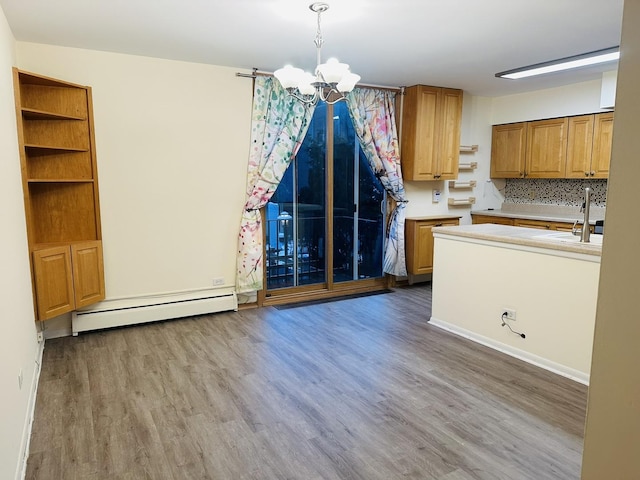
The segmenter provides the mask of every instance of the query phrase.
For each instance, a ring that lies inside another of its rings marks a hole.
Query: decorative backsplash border
[[[505,198],[504,203],[519,204],[539,204],[565,206],[580,206],[584,198],[584,190],[588,185],[592,191],[591,195],[592,205],[600,207],[606,207],[607,179],[507,179],[504,191]]]

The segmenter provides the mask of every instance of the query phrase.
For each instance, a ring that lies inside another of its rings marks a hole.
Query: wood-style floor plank
[[[395,289],[390,293],[290,308],[249,309],[85,334],[46,342],[27,469],[27,479],[97,479],[370,480],[418,479],[429,480],[567,480],[579,479],[586,401],[586,387],[428,325],[432,297],[428,284]]]

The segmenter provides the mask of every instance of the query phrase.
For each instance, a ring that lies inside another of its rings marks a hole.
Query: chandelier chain
[[[324,10],[318,10],[317,13],[317,29],[316,36],[314,42],[317,48],[320,49],[324,43],[321,30],[321,15],[323,11]]]

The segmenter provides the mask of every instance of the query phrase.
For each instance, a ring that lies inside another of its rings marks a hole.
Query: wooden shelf
[[[460,145],[459,153],[476,153],[478,150],[479,145]]]
[[[460,163],[459,166],[459,170],[462,171],[468,171],[476,169],[478,165],[477,162],[467,162],[465,163]]]
[[[95,181],[90,178],[57,178],[53,179],[39,178],[31,178],[27,180],[29,184],[50,183],[92,183]]]
[[[451,206],[469,206],[475,204],[476,199],[475,197],[461,198],[450,198],[452,197],[448,198],[448,205]]]
[[[51,152],[53,154],[60,152],[88,152],[90,149],[82,148],[64,147],[58,146],[44,145],[28,144],[23,145],[27,151],[34,151],[40,154],[43,154],[47,152]]]
[[[464,181],[453,180],[448,182],[449,189],[470,189],[474,188],[477,184],[476,180]]]
[[[22,114],[25,119],[40,120],[60,120],[83,121],[87,119],[79,116],[62,114],[48,111],[34,109],[28,108],[22,108]]]

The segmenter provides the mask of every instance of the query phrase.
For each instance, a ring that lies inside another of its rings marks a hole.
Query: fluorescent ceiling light
[[[497,77],[511,79],[517,79],[544,74],[583,67],[603,63],[615,61],[619,59],[619,46],[606,49],[600,50],[583,54],[528,66],[494,74]]]

